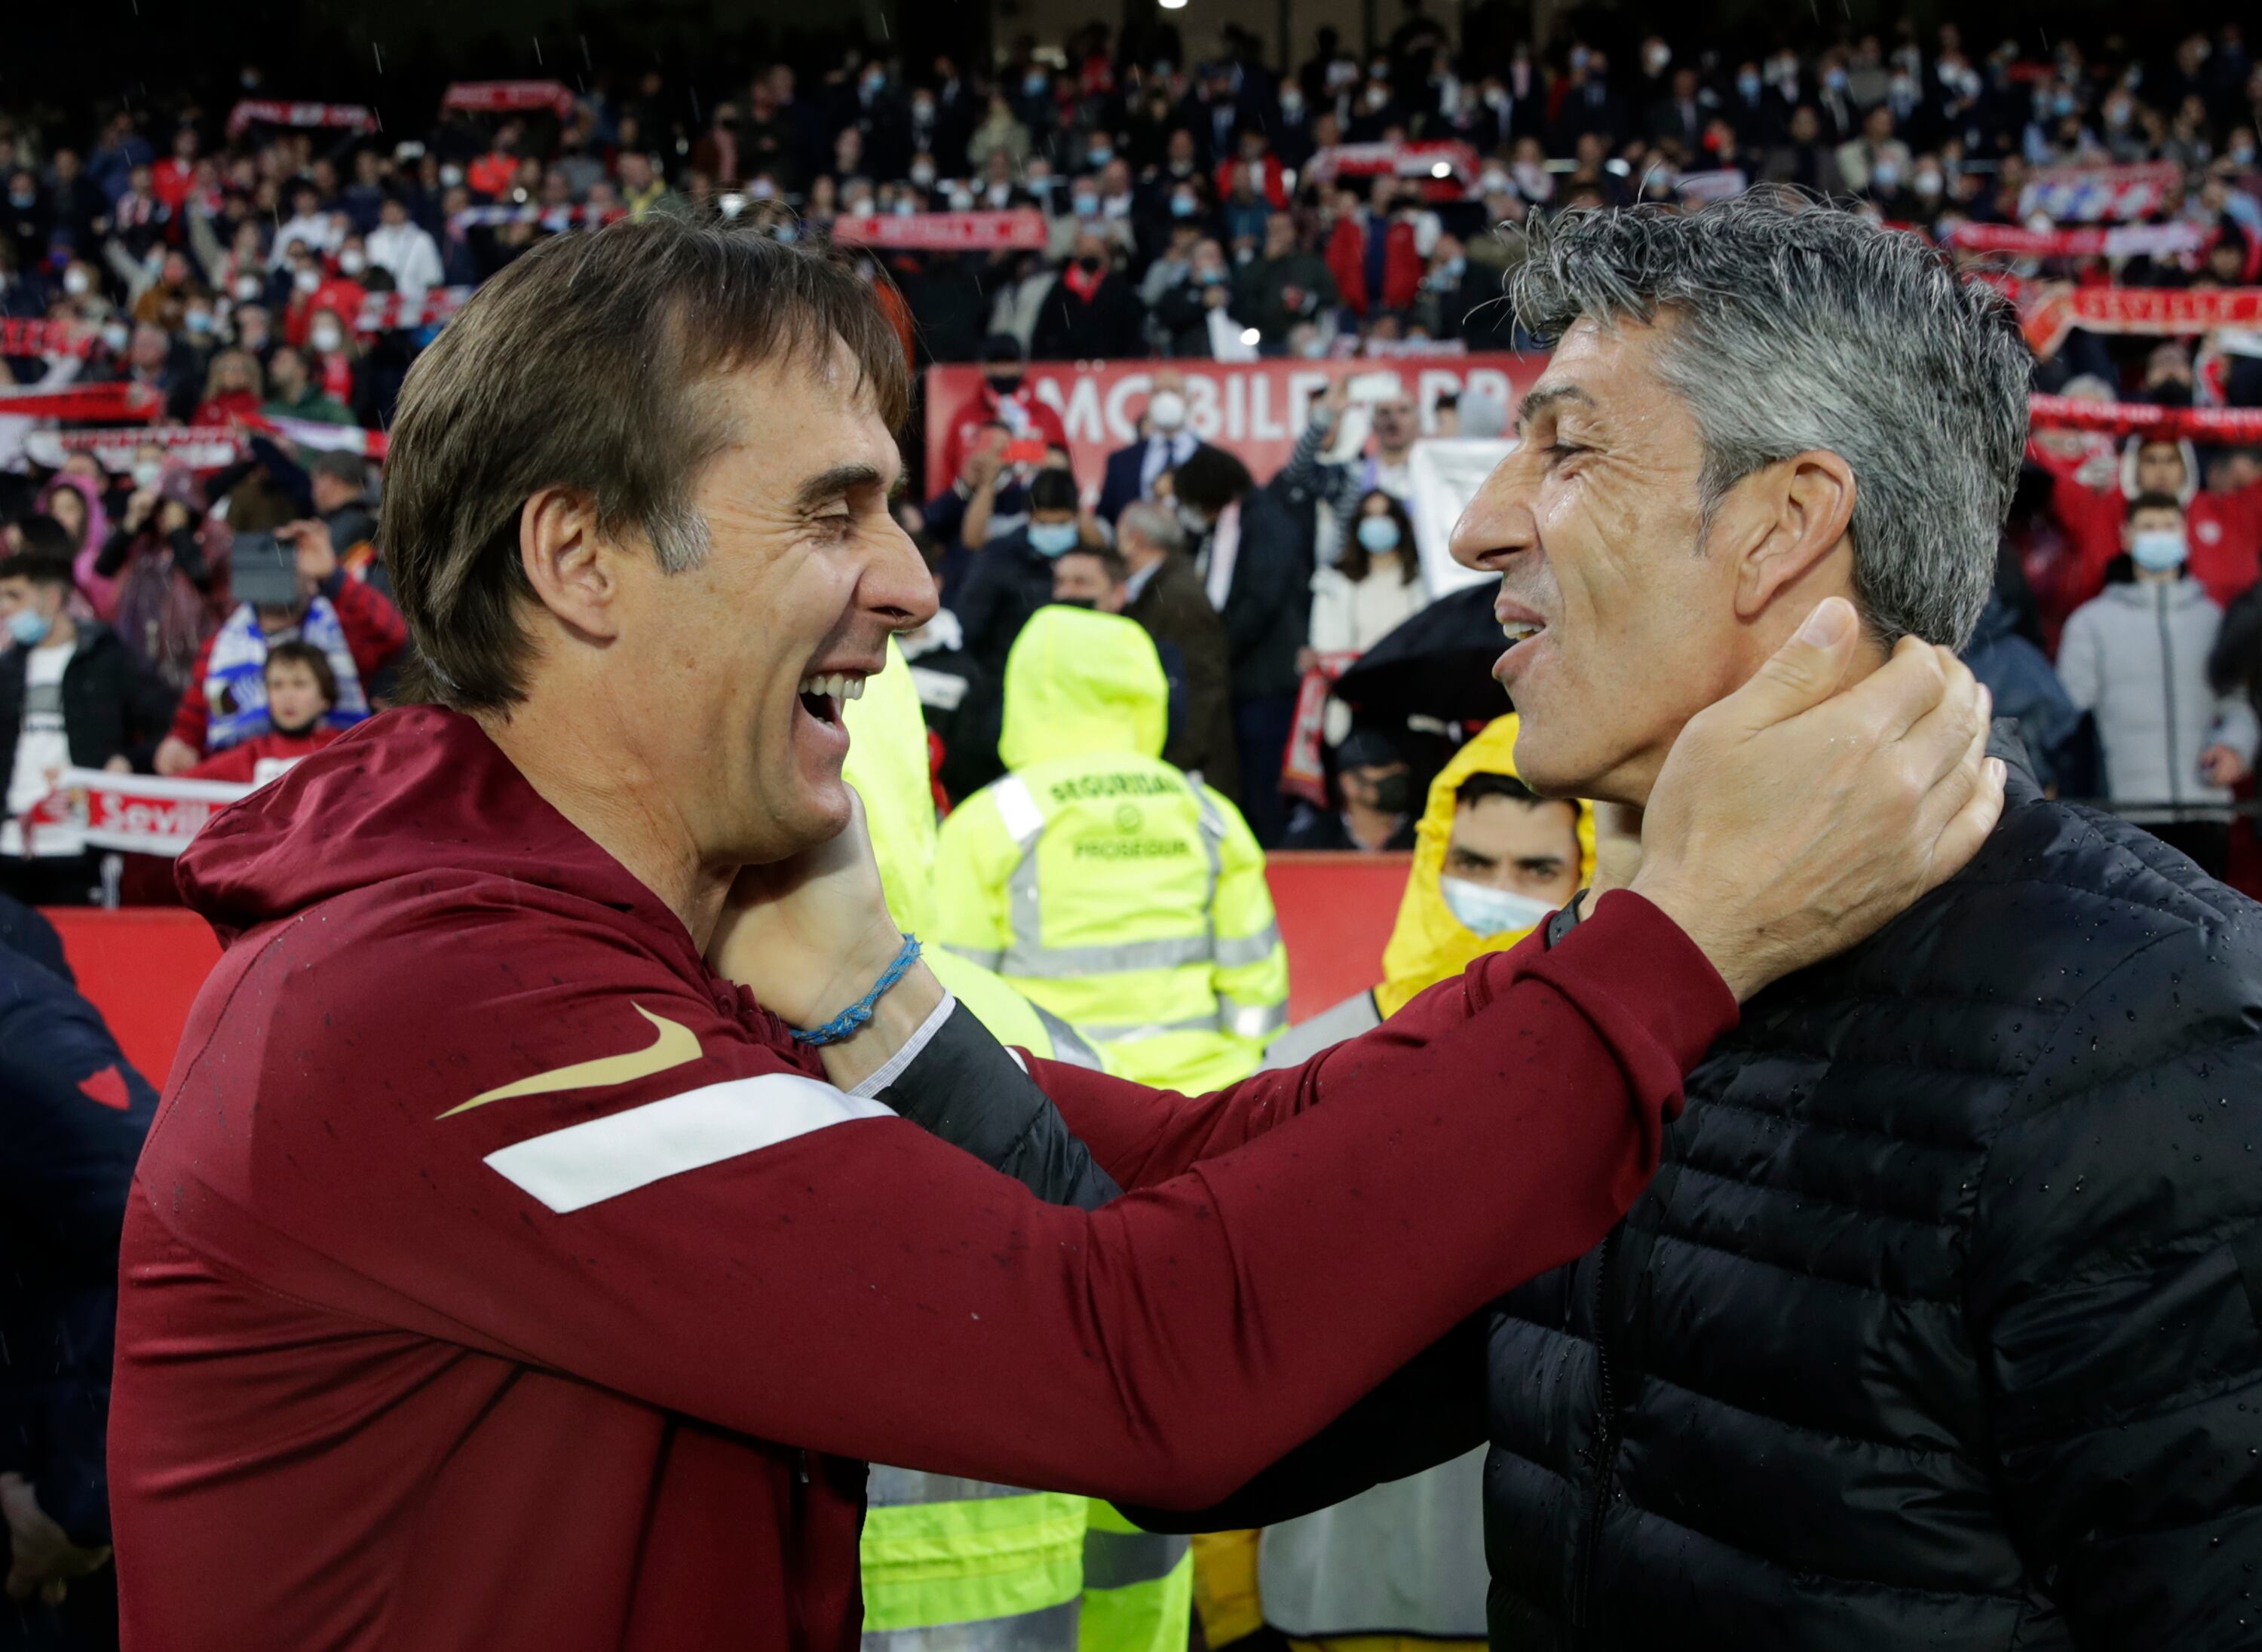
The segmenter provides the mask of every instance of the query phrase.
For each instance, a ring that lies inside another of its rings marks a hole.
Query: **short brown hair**
[[[269,645],[263,667],[263,681],[266,672],[277,664],[296,664],[305,667],[312,674],[328,705],[334,708],[338,704],[340,695],[335,670],[327,655],[319,648],[302,640],[294,639]]]
[[[643,532],[669,572],[697,566],[707,552],[706,526],[689,503],[693,480],[730,435],[699,403],[697,387],[717,372],[796,356],[821,369],[835,339],[845,342],[890,429],[900,429],[909,408],[909,372],[901,343],[864,281],[840,263],[751,229],[656,216],[561,235],[535,247],[482,286],[407,374],[391,436],[382,515],[383,555],[416,647],[407,695],[464,710],[503,707],[522,696],[529,645],[516,608],[533,595],[521,563],[517,530],[524,501],[546,487],[586,490],[607,533]]]

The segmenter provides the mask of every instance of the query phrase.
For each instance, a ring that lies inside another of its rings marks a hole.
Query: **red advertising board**
[[[1189,425],[1199,436],[1235,453],[1262,481],[1286,464],[1306,422],[1310,404],[1337,379],[1377,375],[1393,376],[1420,406],[1425,431],[1433,429],[1433,411],[1439,395],[1478,389],[1496,397],[1510,409],[1545,367],[1546,356],[1498,353],[1419,359],[1311,361],[1278,358],[1245,363],[1125,359],[1091,363],[1030,363],[1026,373],[1036,396],[1061,413],[1079,483],[1096,488],[1108,452],[1132,443],[1155,372],[1168,367],[1185,379]],[[927,486],[937,492],[951,480],[940,473],[948,434],[982,391],[982,368],[955,364],[930,367],[927,376]]]

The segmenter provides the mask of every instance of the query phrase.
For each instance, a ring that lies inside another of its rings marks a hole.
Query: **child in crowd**
[[[322,718],[337,703],[338,688],[331,663],[320,649],[296,640],[274,644],[269,650],[263,674],[272,731],[221,752],[185,771],[184,777],[248,783],[263,782],[336,739],[342,731],[325,725]]]

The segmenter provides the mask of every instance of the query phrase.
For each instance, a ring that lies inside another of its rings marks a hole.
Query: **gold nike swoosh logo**
[[[701,1058],[702,1051],[697,1036],[687,1027],[657,1015],[639,1006],[632,1006],[659,1033],[654,1042],[644,1050],[593,1059],[540,1073],[486,1091],[436,1116],[443,1119],[496,1100],[585,1088],[613,1086],[646,1078]]]

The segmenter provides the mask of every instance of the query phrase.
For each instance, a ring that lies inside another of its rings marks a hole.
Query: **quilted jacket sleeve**
[[[2100,974],[2065,1013],[1990,1151],[1974,1229],[1970,1309],[1991,1373],[1994,1441],[2011,1521],[2031,1569],[2085,1648],[2218,1648],[2256,1644],[2255,1562],[2262,1552],[2262,910],[2215,885],[2213,902],[2162,917],[2161,934]]]

